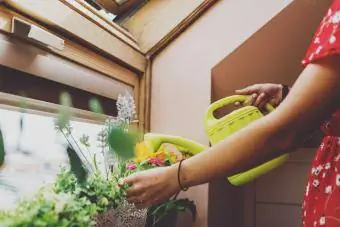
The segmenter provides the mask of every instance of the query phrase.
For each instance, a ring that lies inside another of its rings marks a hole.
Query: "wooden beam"
[[[105,30],[122,41],[126,43],[130,46],[136,50],[140,52],[140,49],[136,41],[131,34],[130,34],[118,25],[111,21],[111,22],[105,19],[102,19],[105,17],[99,15],[94,9],[85,2],[81,0],[59,0],[63,3],[71,8],[75,11],[82,15],[86,18],[94,23],[98,26]]]
[[[174,40],[181,34],[192,24],[198,19],[209,9],[213,6],[213,4],[217,2],[219,0],[205,0],[192,12],[174,28],[165,36],[157,43],[151,48],[150,48],[146,54],[152,58],[162,51],[165,48]]]
[[[150,130],[150,125],[151,95],[151,85],[152,65],[152,60],[148,58],[148,62],[147,64],[148,66],[143,76],[140,80],[139,105],[139,112],[138,116],[139,122],[139,127],[140,131],[147,132],[151,131]]]
[[[70,0],[68,5],[60,1],[56,0],[43,1],[39,0],[18,0],[14,1],[10,0],[4,0],[6,3],[29,16],[42,23],[47,24],[53,28],[64,31],[89,45],[94,47],[109,56],[113,59],[118,60],[129,66],[137,71],[142,72],[145,70],[146,64],[146,60],[142,53],[131,46],[131,40],[128,38],[124,41],[117,37],[111,32],[108,29],[106,22],[100,22],[98,17],[93,14],[90,14],[87,9],[79,4],[70,4]],[[99,22],[102,26],[98,26]],[[103,29],[104,26],[107,29]]]
[[[159,52],[160,49],[170,42],[177,36],[211,6],[219,0],[192,0],[188,1],[176,0],[158,0],[156,1],[150,1],[145,5],[136,13],[125,21],[123,24],[139,42],[141,50],[151,56],[153,54]]]
[[[102,12],[97,10],[89,4],[84,0],[76,0],[76,1],[87,9],[94,14],[100,18],[105,22],[111,26],[115,29],[122,33],[127,37],[133,41],[133,42],[137,44],[137,40],[126,30],[114,22],[109,19],[101,13]],[[138,50],[140,50],[139,46],[138,45]],[[119,33],[116,35],[120,35]],[[101,23],[98,24],[101,25]],[[113,32],[115,32],[114,29]]]
[[[55,116],[59,113],[60,109],[60,105],[55,104],[38,100],[27,98],[25,98],[18,96],[1,92],[0,93],[0,108],[5,109],[21,111],[23,110],[20,107],[24,101],[26,106],[25,112],[33,113],[48,116]],[[103,123],[108,116],[104,115],[99,115],[92,112],[78,109],[74,108],[70,108],[71,115],[75,119],[82,119],[94,123]]]

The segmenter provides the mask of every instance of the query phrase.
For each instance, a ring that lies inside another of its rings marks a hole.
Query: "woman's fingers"
[[[269,102],[265,99],[263,100],[262,100],[258,106],[259,109],[264,110],[265,110],[266,104]]]
[[[138,184],[135,184],[131,185],[131,186],[127,192],[126,195],[127,198],[133,197],[141,194],[143,191],[142,186],[141,188]]]
[[[256,101],[258,97],[258,94],[257,93],[253,93],[246,102],[247,105],[254,105],[254,104]]]
[[[266,93],[262,93],[264,92],[260,93],[260,95],[258,96],[253,104],[255,106],[260,107],[260,103],[264,102],[266,101],[266,97],[267,97]]]

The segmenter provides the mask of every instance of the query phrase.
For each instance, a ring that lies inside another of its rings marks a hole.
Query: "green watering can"
[[[205,120],[204,124],[206,132],[212,145],[217,143],[231,135],[256,120],[264,116],[262,112],[256,107],[252,106],[245,106],[233,111],[227,115],[219,119],[215,118],[213,113],[218,109],[228,105],[233,105],[237,102],[243,102],[247,100],[248,96],[235,95],[235,96],[226,97],[211,104],[207,110],[205,116]],[[238,186],[249,182],[268,172],[281,165],[289,158],[289,154],[285,154],[281,156],[271,160],[258,166],[244,172],[228,177],[228,179],[232,185]],[[267,104],[265,107],[268,112],[272,112],[274,109],[271,105]]]
[[[215,144],[229,136],[240,129],[246,126],[252,122],[264,116],[257,107],[250,106],[246,106],[238,109],[219,119],[216,119],[213,114],[215,110],[227,105],[233,104],[237,102],[243,102],[247,100],[247,96],[231,96],[220,100],[210,105],[206,112],[204,124],[206,132],[212,145]],[[194,155],[209,148],[192,140],[191,140],[178,136],[173,136],[164,134],[152,133],[144,134],[144,142],[148,148],[154,152],[158,151],[162,144],[168,143],[176,146],[179,151],[190,153]],[[288,158],[288,153],[244,172],[228,177],[229,182],[234,185],[237,186],[245,184],[268,172],[284,163]],[[273,106],[267,105],[266,109],[270,112],[274,110]]]

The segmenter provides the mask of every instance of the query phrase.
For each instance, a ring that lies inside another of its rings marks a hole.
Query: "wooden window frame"
[[[122,33],[122,28],[118,28],[119,26],[109,22],[96,14],[95,14],[87,7],[77,1],[71,0],[51,0],[47,1],[27,0],[19,0],[15,1],[9,0],[4,0],[5,3],[14,10],[44,25],[48,28],[58,33],[61,32],[72,38],[80,41],[85,44],[87,48],[94,49],[101,55],[103,55],[128,67],[132,70],[138,73],[144,73],[146,66],[146,59],[140,50],[138,45],[132,37],[126,31]]]
[[[4,52],[7,48],[7,54],[3,54],[0,58],[0,64],[27,73],[38,76],[61,83],[112,99],[116,100],[119,93],[123,93],[124,89],[132,92],[136,103],[138,118],[140,120],[139,112],[144,113],[145,101],[139,92],[144,85],[143,80],[144,77],[142,72],[131,71],[131,68],[121,64],[121,62],[114,61],[99,53],[80,42],[77,42],[64,37],[62,33],[57,33],[41,25],[25,16],[0,5],[0,51]],[[48,47],[24,38],[13,35],[13,20],[20,19],[26,23],[34,25],[63,39],[64,41],[64,48],[60,50]],[[55,114],[57,109],[58,105],[35,100],[27,99],[32,109],[37,111]],[[0,93],[0,104],[7,106],[16,106],[22,98],[8,94]],[[98,120],[93,118],[92,112],[74,109],[75,115],[87,120]],[[112,94],[109,85],[113,86],[115,83],[122,88]],[[55,66],[59,65],[61,70],[54,72],[49,66]],[[35,53],[33,58],[30,61],[28,53]],[[139,129],[144,130],[144,124],[138,124]],[[30,62],[30,65],[23,65],[22,62]],[[17,62],[18,58],[23,60]],[[97,86],[90,86],[91,83]],[[134,123],[138,123],[138,119]]]

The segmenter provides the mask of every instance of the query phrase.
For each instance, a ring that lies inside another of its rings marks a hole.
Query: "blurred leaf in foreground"
[[[104,112],[102,106],[99,101],[99,100],[95,98],[91,98],[89,102],[89,107],[92,112],[99,114],[103,114]]]
[[[66,92],[62,92],[60,96],[60,103],[61,105],[59,114],[57,118],[57,124],[60,130],[64,129],[64,128],[68,123],[71,117],[71,112],[70,108],[72,107],[72,103],[70,95]]]
[[[87,173],[88,173],[83,165],[82,161],[81,160],[76,152],[73,148],[69,146],[67,149],[67,152],[69,159],[72,173],[75,175],[78,181],[78,182],[82,183],[85,181],[87,177]]]
[[[135,153],[134,151],[138,138],[137,134],[130,133],[125,131],[120,127],[112,127],[109,132],[108,140],[111,150],[124,160],[127,160],[134,157]]]
[[[0,167],[4,164],[5,156],[5,152],[4,141],[1,129],[0,130]]]

